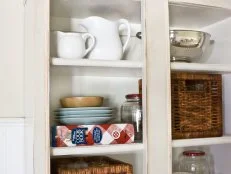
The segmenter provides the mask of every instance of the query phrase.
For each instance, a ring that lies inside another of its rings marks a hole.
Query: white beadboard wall
[[[24,119],[22,118],[11,118],[9,119],[0,119],[0,135],[1,139],[0,148],[0,173],[3,174],[24,174],[24,160]]]

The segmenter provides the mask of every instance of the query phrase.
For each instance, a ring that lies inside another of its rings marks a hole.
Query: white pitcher
[[[79,33],[63,32],[58,31],[56,32],[57,42],[57,56],[61,58],[75,59],[79,59],[84,57],[94,48],[95,44],[95,40],[94,36],[88,33],[83,34]],[[87,48],[85,46],[88,38],[89,38],[92,40],[92,44]]]
[[[131,31],[130,25],[128,21],[124,19],[121,19],[115,22],[110,21],[103,18],[101,17],[93,16],[82,20],[80,24],[82,26],[90,33],[95,36],[96,40],[96,44],[94,48],[91,52],[88,57],[90,59],[113,60],[118,60],[122,59],[124,53],[127,47],[128,43],[130,39]],[[127,29],[127,38],[125,43],[123,46],[119,35],[119,28],[121,25],[125,25]]]

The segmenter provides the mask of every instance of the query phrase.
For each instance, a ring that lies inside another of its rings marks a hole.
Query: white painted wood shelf
[[[231,1],[223,0],[169,0],[169,3],[172,4],[186,5],[191,6],[201,6],[205,8],[217,8],[230,9],[231,11]],[[143,1],[141,0],[132,0],[135,1]]]
[[[96,60],[82,59],[76,60],[60,58],[52,58],[51,61],[51,65],[53,65],[52,72],[55,74],[66,75],[64,74],[71,75],[90,75],[99,76],[97,75],[104,76],[126,76],[139,77],[142,75],[142,71],[143,63],[140,61],[122,60],[116,61]],[[214,64],[194,63],[190,63],[172,62],[171,65],[171,70],[174,71],[198,72],[214,73],[225,74],[230,74],[231,72],[231,64]]]
[[[207,7],[214,8],[219,8],[230,9],[231,11],[231,2],[226,0],[171,0],[168,2],[175,4],[185,4],[197,6],[203,6],[209,8]]]
[[[125,68],[140,68],[143,66],[141,61],[122,60],[115,61],[99,60],[79,59],[73,60],[74,59],[56,58],[52,58],[51,63],[53,65],[55,65],[60,66],[58,65],[65,66],[74,66],[91,67],[108,67]]]
[[[114,61],[98,60],[80,59],[76,60],[61,58],[52,58],[51,61],[52,68],[51,70],[53,75],[66,75],[87,76],[107,76],[128,77],[141,77],[142,75],[142,70],[143,64],[141,61],[123,60]]]
[[[202,138],[190,139],[174,140],[172,142],[172,147],[182,147],[199,146],[213,145],[226,144],[231,144],[231,135],[227,136],[220,137],[208,138]]]
[[[132,144],[128,144],[110,145],[105,145],[87,146],[69,147],[52,147],[51,150],[51,156],[55,156],[74,155],[93,155],[112,154],[121,154],[138,152],[144,150],[144,144],[140,143],[136,143]]]
[[[217,8],[222,8],[231,9],[231,1],[223,0],[169,0],[170,3],[177,4],[187,4],[189,5],[209,7],[212,8],[212,7]],[[132,0],[135,1],[143,1],[141,0]]]
[[[171,70],[174,71],[180,71],[197,72],[201,72],[214,73],[218,73],[222,74],[231,73],[231,65],[227,64],[210,64],[192,63],[184,63],[175,62],[171,63]]]

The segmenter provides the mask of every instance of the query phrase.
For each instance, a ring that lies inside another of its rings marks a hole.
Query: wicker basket
[[[173,139],[199,138],[206,137],[215,137],[222,136],[222,84],[221,75],[213,74],[205,74],[185,73],[179,72],[177,73],[172,73],[171,78],[172,105],[172,135]]]
[[[86,157],[70,158],[52,159],[51,163],[52,168],[51,169],[51,174],[133,174],[133,170],[132,165],[116,160],[112,159],[108,157],[101,156],[99,157]]]

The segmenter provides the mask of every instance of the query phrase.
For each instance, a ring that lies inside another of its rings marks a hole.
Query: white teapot
[[[128,21],[124,19],[121,19],[115,22],[110,21],[103,18],[101,17],[93,16],[82,20],[80,23],[81,27],[82,26],[90,33],[96,38],[96,44],[94,48],[91,52],[88,57],[90,59],[113,60],[118,60],[122,59],[124,53],[127,47],[128,43],[130,39],[131,31],[130,25]],[[119,28],[121,25],[125,25],[127,29],[127,38],[125,43],[123,46],[119,35]]]

